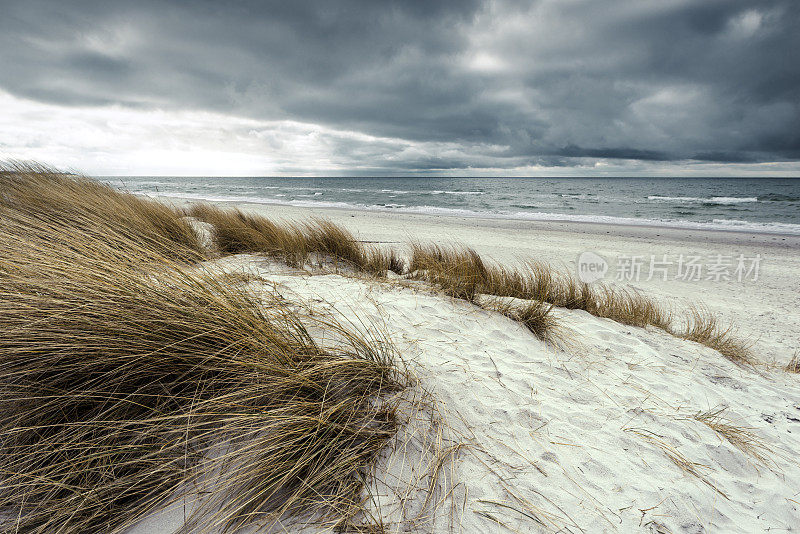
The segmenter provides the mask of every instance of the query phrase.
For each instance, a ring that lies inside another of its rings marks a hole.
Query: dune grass
[[[521,304],[506,302],[496,302],[488,301],[480,305],[484,308],[500,313],[524,326],[540,340],[556,344],[559,340],[559,321],[551,314],[553,305],[534,300],[532,301],[525,301]]]
[[[569,275],[557,272],[548,265],[530,260],[517,269],[488,264],[473,249],[413,243],[411,247],[412,258],[411,262],[412,276],[438,285],[453,296],[465,295],[473,299],[475,295],[484,294],[542,302],[569,309],[581,309],[600,317],[610,318],[624,324],[639,326],[651,325],[663,328],[670,323],[671,315],[654,301],[634,291],[603,286],[594,286],[584,283]]]
[[[319,259],[327,259],[353,269],[384,278],[388,270],[399,274],[404,271],[404,263],[395,251],[366,246],[355,238],[349,231],[324,219],[314,219],[304,224],[276,223],[264,217],[235,210],[224,210],[208,204],[194,204],[186,210],[186,214],[214,226],[214,241],[220,252],[227,254],[250,253],[265,253],[282,260],[291,266],[300,267],[309,262],[313,254]]]
[[[407,383],[390,345],[331,322],[303,316],[280,301],[251,296],[235,281],[187,268],[184,261],[193,241],[184,237],[178,215],[156,210],[76,177],[34,176],[3,176],[12,189],[1,188],[0,221],[0,532],[121,532],[134,521],[168,504],[184,489],[204,492],[196,512],[187,520],[186,531],[234,531],[245,524],[264,528],[279,518],[302,516],[346,529],[381,529],[363,516],[366,486],[376,459],[397,430],[397,394]],[[321,346],[309,332],[310,324],[325,331],[326,346]],[[26,182],[47,195],[39,204],[24,189]],[[82,195],[83,207],[68,206],[75,195]],[[126,226],[117,209],[134,218]],[[150,232],[144,239],[135,232],[143,229]]]
[[[123,193],[85,178],[65,175],[44,167],[13,164],[2,167],[7,171],[0,175],[0,185],[4,186],[0,205],[15,205],[29,213],[48,213],[55,223],[66,218],[83,227],[103,226],[148,246],[161,246],[165,254],[185,258],[196,258],[202,249],[191,227],[181,216],[188,215],[212,225],[214,242],[220,253],[229,254],[260,252],[273,256],[295,267],[302,267],[313,258],[326,260],[381,278],[389,271],[431,284],[450,296],[476,303],[481,294],[530,300],[527,318],[540,317],[534,333],[543,333],[545,328],[556,324],[548,305],[570,309],[584,310],[593,315],[637,327],[656,327],[679,337],[706,345],[737,364],[751,364],[755,361],[748,345],[734,337],[732,329],[721,327],[718,319],[702,308],[690,308],[682,325],[671,312],[653,299],[634,290],[597,284],[586,284],[541,262],[529,261],[516,268],[489,264],[472,248],[453,245],[410,243],[410,260],[407,266],[397,252],[363,244],[344,228],[326,220],[317,219],[301,224],[274,222],[265,217],[236,210],[224,210],[208,204],[196,204],[179,213],[161,204]]]
[[[686,322],[685,327],[669,330],[675,335],[687,340],[693,341],[715,349],[732,362],[742,365],[751,365],[755,363],[755,359],[751,352],[749,344],[734,337],[732,327],[723,327],[720,323],[719,319],[703,308],[697,307],[691,307]]]
[[[800,373],[800,353],[796,351],[795,353],[785,367],[785,371],[792,373]]]
[[[219,252],[227,254],[262,252],[281,259],[289,265],[297,267],[305,263],[310,252],[308,240],[299,227],[289,224],[277,224],[266,218],[247,214],[239,210],[223,210],[208,204],[194,204],[185,211],[187,215],[194,217],[213,226],[213,240]]]
[[[477,252],[469,247],[445,246],[434,244],[427,244],[411,243],[411,257],[409,269],[413,279],[422,280],[439,287],[443,291],[450,296],[474,303],[478,294],[482,293],[490,276],[489,270]]]
[[[477,296],[483,294],[527,300],[531,302],[531,313],[541,316],[536,333],[555,326],[555,320],[545,320],[541,313],[548,304],[569,309],[583,310],[598,317],[611,319],[625,325],[658,328],[678,337],[697,342],[716,350],[729,360],[740,365],[752,365],[755,361],[748,344],[735,337],[732,328],[723,328],[717,318],[705,309],[698,307],[690,307],[684,325],[676,326],[676,317],[672,312],[653,299],[631,289],[613,287],[601,284],[589,285],[568,274],[558,272],[548,265],[530,260],[517,269],[486,263],[473,249],[464,247],[411,243],[410,277],[436,285],[451,296],[475,302]]]
[[[547,304],[539,297],[546,292],[530,278],[517,271],[486,263],[475,250],[467,247],[445,246],[412,242],[411,246],[410,277],[434,285],[451,297],[465,300],[489,310],[496,311],[522,324],[539,339],[545,341],[555,341],[558,322],[551,313],[553,306]],[[524,304],[510,303],[488,299],[478,300],[480,295],[490,295],[498,297],[510,297],[526,300]],[[530,268],[537,268],[532,263]]]
[[[201,256],[201,248],[197,237],[191,226],[174,211],[162,204],[119,191],[109,186],[85,177],[65,174],[45,166],[36,164],[11,162],[0,164],[0,205],[50,223],[54,226],[64,228],[76,228],[94,232],[110,231],[125,237],[128,241],[151,248],[156,248],[165,256],[187,260],[198,260]]]

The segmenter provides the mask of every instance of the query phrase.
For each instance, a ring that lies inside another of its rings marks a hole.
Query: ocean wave
[[[758,202],[758,197],[721,197],[717,196],[708,198],[692,197],[675,197],[655,195],[651,195],[646,198],[652,200],[666,202],[695,203],[710,204],[726,204],[749,203]]]
[[[594,194],[589,193],[583,194],[579,194],[565,193],[558,195],[562,198],[566,198],[580,200],[596,200]]]
[[[431,191],[420,191],[417,193],[425,193],[433,195],[447,194],[452,195],[482,195],[485,193],[481,191],[459,191],[437,190]]]
[[[403,190],[383,189],[379,191],[383,193],[398,194],[409,194],[410,192],[411,191]]]
[[[800,202],[800,197],[796,196],[782,194],[770,193],[760,197],[759,198],[760,201],[773,202]]]

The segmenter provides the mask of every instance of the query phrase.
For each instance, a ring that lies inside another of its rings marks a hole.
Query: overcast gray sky
[[[622,174],[800,175],[800,0],[537,0],[380,2],[376,1],[72,1],[0,0],[0,158],[34,159],[95,174],[358,175],[551,175]]]

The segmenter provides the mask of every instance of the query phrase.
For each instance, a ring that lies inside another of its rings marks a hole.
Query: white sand
[[[569,346],[559,349],[540,342],[523,327],[498,314],[418,288],[362,280],[337,274],[302,275],[258,257],[243,255],[217,260],[215,268],[254,273],[270,283],[251,282],[253,291],[277,289],[286,299],[310,303],[318,309],[359,325],[381,325],[421,380],[415,392],[428,391],[446,427],[438,450],[461,444],[445,461],[436,499],[443,502],[434,516],[427,515],[417,523],[419,532],[730,532],[793,531],[800,523],[800,377],[764,367],[758,372],[735,366],[711,349],[657,331],[628,327],[578,311],[557,310]],[[666,230],[373,214],[327,210],[324,215],[354,231],[362,240],[404,243],[409,235],[424,241],[458,240],[504,262],[522,254],[569,265],[581,251],[591,249],[607,255],[711,252],[764,255],[759,282],[643,282],[635,284],[669,300],[702,299],[711,309],[739,322],[741,334],[759,337],[754,350],[759,358],[785,361],[798,346],[798,299],[795,287],[800,267],[797,238]],[[409,481],[414,467],[426,458],[424,413],[413,418],[377,471],[378,478],[395,487],[394,476]],[[707,410],[722,410],[723,421],[746,428],[761,445],[762,463],[692,416]],[[182,508],[148,520],[131,532],[170,532],[181,525]],[[390,519],[400,519],[386,486],[373,488]],[[272,217],[306,218],[310,210],[271,207],[262,209]],[[408,513],[417,512],[423,491],[409,494]]]

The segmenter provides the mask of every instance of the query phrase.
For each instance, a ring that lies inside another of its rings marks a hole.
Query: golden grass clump
[[[411,259],[409,269],[415,279],[423,280],[436,286],[452,297],[474,302],[478,294],[484,292],[489,275],[489,270],[477,252],[470,248],[453,246],[447,247],[434,244],[423,245],[415,242],[411,244]]]
[[[531,301],[530,303],[513,313],[512,318],[521,323],[538,338],[545,341],[550,340],[557,325],[557,322],[551,313],[553,306],[549,306],[542,302],[536,301]]]
[[[220,252],[227,254],[262,252],[281,259],[291,266],[299,267],[307,261],[310,250],[308,240],[300,228],[290,224],[277,224],[264,217],[243,212],[239,210],[223,210],[208,204],[194,204],[185,211],[190,216],[211,224],[213,228],[213,240]]]
[[[683,330],[672,330],[673,334],[682,338],[702,344],[716,350],[731,361],[740,365],[753,365],[755,360],[748,344],[734,337],[732,327],[722,327],[716,317],[703,308],[697,307],[692,307]]]
[[[262,252],[281,259],[291,266],[300,267],[309,261],[311,254],[316,254],[319,259],[328,259],[359,271],[383,278],[389,270],[401,275],[405,269],[403,261],[394,250],[387,251],[372,247],[366,247],[344,228],[324,219],[316,219],[304,224],[276,223],[265,217],[236,210],[223,210],[207,204],[194,204],[186,210],[187,215],[214,225],[214,242],[220,252],[227,254]]]
[[[452,297],[462,299],[477,304],[486,309],[498,312],[524,325],[539,339],[545,341],[553,341],[557,325],[557,321],[551,313],[553,306],[544,302],[539,298],[544,292],[537,278],[526,276],[519,271],[491,264],[485,263],[477,252],[470,248],[447,247],[436,245],[422,245],[418,243],[411,243],[411,261],[409,269],[413,278],[423,280],[436,286]],[[485,295],[523,299],[523,303],[498,302],[492,299],[479,301],[479,295]],[[538,265],[531,263],[529,269],[538,269]]]
[[[4,206],[59,227],[92,230],[98,233],[113,232],[122,236],[135,243],[152,248],[157,246],[162,254],[175,258],[194,260],[199,258],[201,249],[197,236],[189,224],[178,214],[163,204],[118,191],[110,186],[81,176],[66,174],[42,165],[10,162],[0,164],[0,206]]]
[[[94,218],[108,218],[110,231],[100,232],[83,224],[89,217],[77,210],[43,216],[22,197],[17,184],[0,206],[0,524],[0,532],[118,532],[178,498],[182,491],[197,489],[199,506],[184,528],[188,531],[212,530],[233,531],[246,525],[263,527],[297,515],[343,527],[372,528],[357,524],[364,505],[364,489],[376,460],[397,429],[396,394],[406,385],[389,346],[332,323],[316,324],[332,342],[322,346],[309,334],[309,320],[279,301],[249,295],[240,284],[180,266],[162,253],[175,242],[158,232],[146,241],[131,238],[113,216],[101,210]],[[73,178],[52,178],[47,183],[68,192],[50,191],[49,199],[78,194]]]
[[[598,286],[592,307],[582,308],[599,317],[608,318],[627,325],[641,327],[651,326],[665,330],[669,328],[672,320],[672,313],[660,305],[653,299],[645,296],[637,291],[621,288],[614,288],[606,286]]]
[[[325,219],[314,219],[305,225],[304,232],[310,250],[314,252],[331,258],[336,261],[340,261],[355,268],[363,270],[367,263],[367,257],[363,245],[347,230]]]
[[[591,286],[567,274],[557,273],[551,266],[531,260],[518,269],[486,264],[473,249],[413,243],[411,247],[412,257],[410,269],[414,278],[427,281],[441,288],[449,295],[474,302],[476,295],[481,294],[515,298],[530,301],[529,316],[547,315],[547,320],[540,321],[541,329],[551,325],[555,320],[540,310],[550,309],[542,303],[565,308],[584,310],[596,316],[608,318],[631,326],[667,328],[671,320],[671,314],[653,300],[633,291],[602,286]]]
[[[365,257],[365,262],[363,266],[363,270],[376,276],[385,276],[388,270],[400,276],[405,273],[405,262],[394,249],[385,250],[374,247],[364,248]]]
[[[553,304],[549,305],[540,301],[522,301],[525,303],[516,305],[511,303],[499,304],[484,306],[500,313],[523,325],[540,340],[547,342],[555,342],[558,329],[558,322],[552,314]]]

